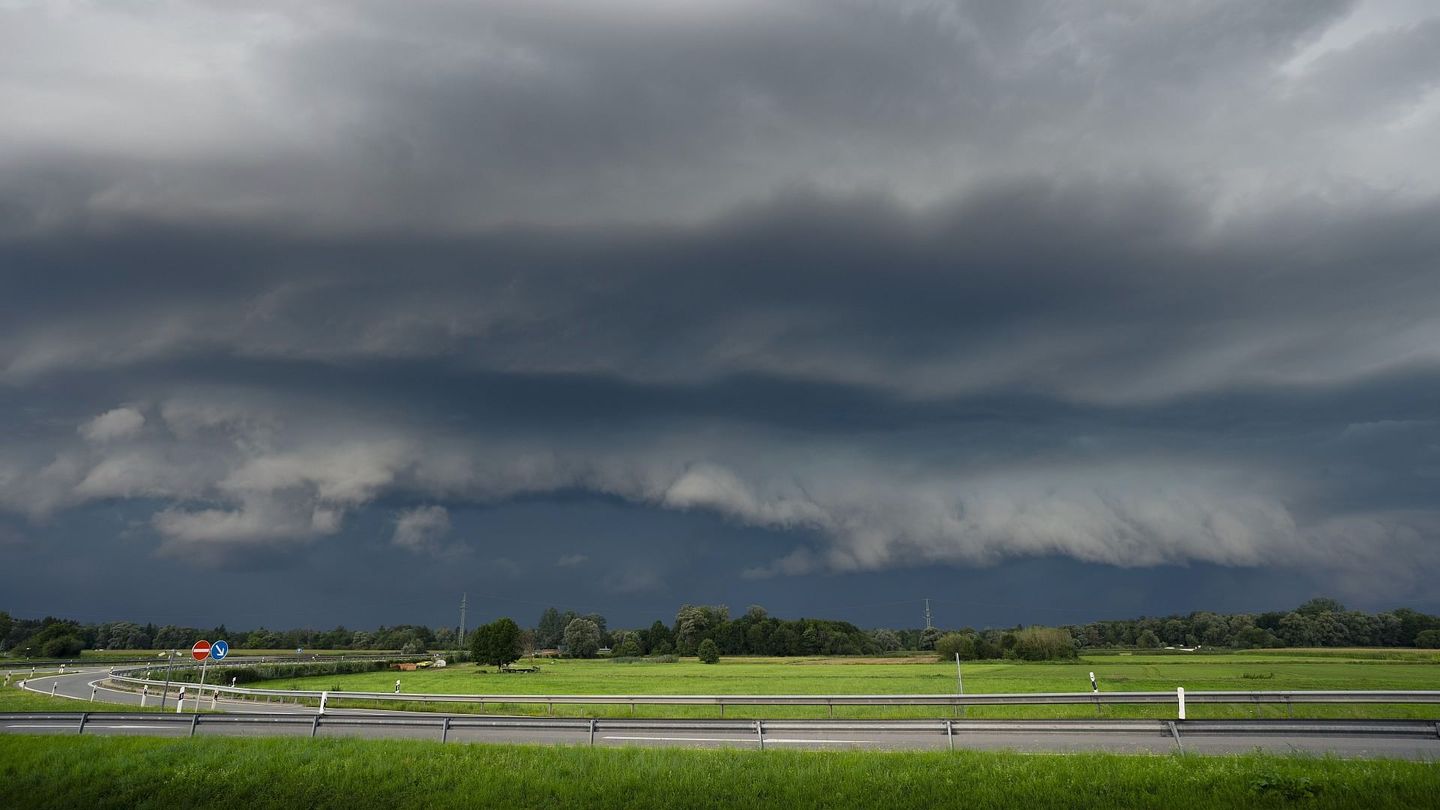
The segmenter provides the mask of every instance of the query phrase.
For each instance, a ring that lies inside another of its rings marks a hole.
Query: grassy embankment
[[[750,751],[445,745],[431,742],[212,738],[207,739],[0,737],[0,806],[38,808],[175,807],[203,797],[245,807],[478,807],[862,807],[1072,808],[1077,807],[1184,808],[1282,807],[1335,808],[1363,806],[1371,810],[1432,806],[1440,791],[1440,768],[1433,764],[1382,760],[1359,761],[1251,755],[1233,757],[1004,754]]]
[[[97,701],[93,703],[60,697],[55,697],[22,690],[12,683],[10,688],[0,688],[0,712],[20,712],[25,711],[48,712],[111,711],[138,711],[140,707],[130,707],[118,706]]]
[[[690,658],[674,664],[591,661],[541,661],[538,674],[500,674],[467,664],[439,670],[287,678],[250,685],[285,689],[391,691],[397,676],[408,693],[525,694],[930,694],[955,692],[955,666],[928,658],[726,658],[716,665],[703,665]],[[969,662],[962,665],[967,693],[1032,692],[1088,692],[1088,673],[1094,670],[1102,691],[1229,690],[1440,689],[1440,653],[1411,650],[1287,650],[1190,656],[1170,654],[1093,655],[1073,663]],[[1348,706],[1295,705],[1295,717],[1437,717],[1436,706]],[[971,707],[969,717],[1095,717],[1093,705],[1018,707]],[[544,704],[398,704],[386,701],[369,707],[516,714],[544,714]],[[1189,717],[1287,716],[1284,706],[1230,706],[1190,704]],[[834,714],[843,717],[933,717],[947,710],[930,707],[840,707]],[[727,707],[726,717],[820,717],[829,714],[824,707]],[[633,713],[639,716],[714,717],[716,707],[638,706]],[[1174,706],[1105,706],[1105,717],[1173,717]],[[556,715],[631,716],[630,706],[554,706]],[[336,707],[365,705],[335,702]]]

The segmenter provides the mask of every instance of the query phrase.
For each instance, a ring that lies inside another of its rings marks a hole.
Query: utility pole
[[[462,600],[460,604],[460,626],[457,646],[462,652],[465,648],[466,614],[468,599],[468,592],[462,594]]]

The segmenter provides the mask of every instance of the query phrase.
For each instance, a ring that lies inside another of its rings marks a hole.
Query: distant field
[[[712,666],[689,659],[673,664],[590,661],[541,661],[538,674],[483,674],[472,664],[437,670],[278,679],[255,685],[269,688],[390,692],[397,677],[407,693],[524,694],[952,694],[956,689],[955,665],[928,658],[727,658]],[[1221,690],[1440,689],[1440,652],[1409,650],[1285,650],[1196,656],[1169,654],[1101,654],[1070,663],[985,662],[963,664],[965,692],[1088,692],[1088,673],[1094,671],[1102,691]],[[1435,717],[1440,707],[1334,706],[1296,706],[1296,717]],[[969,717],[1033,717],[1096,716],[1093,706],[969,708]],[[824,707],[727,707],[727,717],[822,717]],[[1190,717],[1285,716],[1284,707],[1231,707],[1191,704]],[[842,707],[837,717],[934,716],[945,709],[900,707]],[[1105,717],[1169,717],[1174,709],[1168,706],[1104,707]],[[639,716],[715,716],[715,707],[636,707]],[[556,715],[631,715],[630,706],[555,706]],[[512,714],[545,713],[545,706],[521,704],[486,705],[488,712]],[[404,708],[458,712],[481,711],[475,704],[404,704]]]
[[[1135,808],[1364,807],[1375,810],[1432,806],[1440,790],[1440,769],[1429,763],[1264,756],[1207,757],[1195,756],[1033,755],[970,752],[920,753],[755,751],[471,745],[408,741],[208,738],[186,739],[67,737],[0,737],[0,806],[36,808],[172,807],[204,801],[251,807],[748,807],[1025,808],[1120,807]]]

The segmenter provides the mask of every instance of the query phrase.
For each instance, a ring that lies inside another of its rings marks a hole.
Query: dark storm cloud
[[[682,552],[640,554],[621,535],[518,549],[467,534],[471,514],[537,498],[563,510],[590,499],[658,513],[718,516],[747,531],[726,576],[747,579],[1059,557],[1108,566],[1305,567],[1361,593],[1405,589],[1440,570],[1440,306],[1440,174],[1431,153],[1440,122],[1436,21],[1398,7],[1328,3],[1065,4],[695,3],[507,3],[114,6],[19,4],[0,13],[0,103],[18,113],[0,135],[0,505],[5,549],[52,543],[67,514],[108,507],[125,516],[123,535],[183,564],[280,569],[342,542],[435,566],[480,566],[520,582],[559,568],[592,571],[617,594],[655,593]]]
[[[1333,2],[1147,4],[1133,3],[793,2],[570,3],[498,0],[484,3],[149,4],[144,6],[19,4],[0,33],[1,102],[19,113],[4,136],[3,209],[12,230],[131,216],[210,221],[258,220],[291,228],[468,230],[478,223],[697,219],[769,194],[778,182],[845,190],[882,188],[913,204],[934,203],[970,186],[1019,172],[1062,173],[1081,165],[1112,175],[1159,170],[1218,191],[1232,204],[1274,194],[1325,192],[1358,180],[1435,185],[1433,168],[1415,165],[1433,129],[1434,25],[1407,13],[1329,46],[1326,35],[1355,28],[1351,3]]]

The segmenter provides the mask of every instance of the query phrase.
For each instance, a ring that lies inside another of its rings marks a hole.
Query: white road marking
[[[768,736],[765,741],[768,744],[873,744],[877,741],[863,740],[797,739],[769,738]]]
[[[689,737],[634,736],[605,736],[601,739],[610,740],[639,741],[666,741],[689,742],[746,742],[753,743],[757,741],[749,738],[717,738],[707,737],[703,738]]]
[[[66,721],[57,721],[49,724],[10,724],[5,728],[20,729],[32,728],[37,729],[67,729],[73,726],[74,722]],[[111,725],[88,723],[86,729],[164,729],[175,728],[175,726],[157,725]]]
[[[759,743],[755,738],[735,738],[646,736],[617,736],[603,736],[601,739],[623,741],[665,741],[688,742],[722,742]],[[873,744],[877,741],[863,740],[798,739],[766,737],[764,743],[771,744]]]

